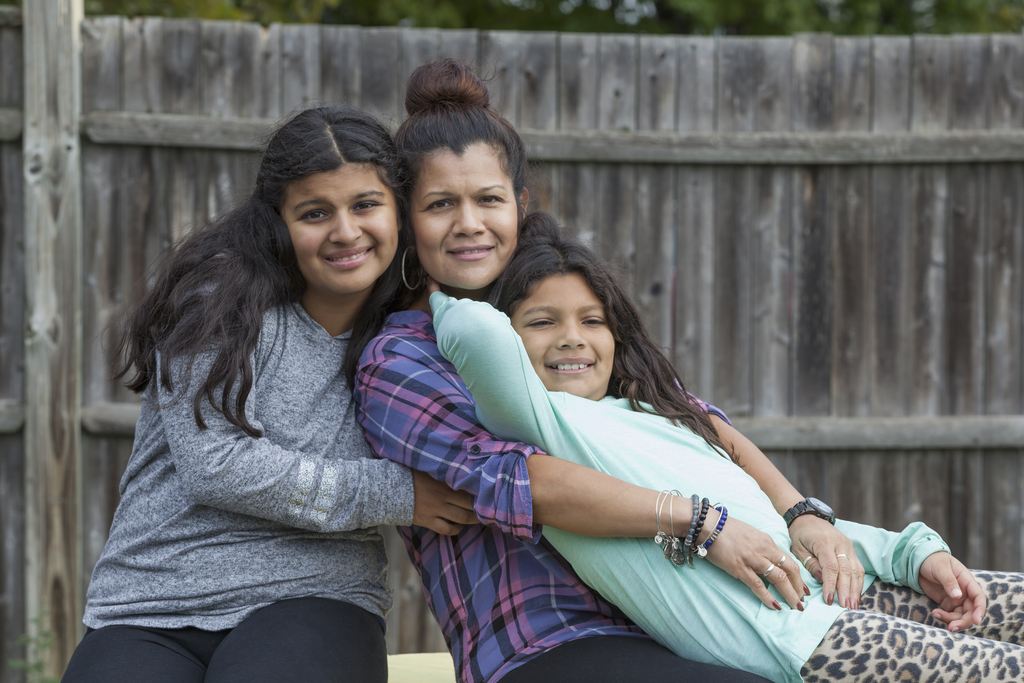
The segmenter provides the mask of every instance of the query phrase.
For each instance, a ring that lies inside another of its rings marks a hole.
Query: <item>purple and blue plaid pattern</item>
[[[581,637],[604,635],[647,636],[620,611],[579,580],[566,561],[541,537],[541,526],[534,524],[526,458],[539,450],[527,444],[498,440],[477,423],[471,393],[438,349],[430,317],[421,311],[392,313],[380,334],[365,348],[356,379],[357,416],[375,453],[428,473],[454,488],[473,494],[475,512],[483,524],[464,528],[457,536],[443,536],[419,526],[399,528],[410,556],[421,575],[426,598],[439,623],[453,657],[460,683],[481,683],[494,680],[550,648]],[[700,404],[724,418],[717,408]]]

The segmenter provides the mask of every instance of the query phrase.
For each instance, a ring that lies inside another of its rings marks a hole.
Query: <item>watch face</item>
[[[808,497],[807,502],[818,511],[826,515],[831,516],[835,514],[831,507],[826,504],[822,501],[816,498]]]

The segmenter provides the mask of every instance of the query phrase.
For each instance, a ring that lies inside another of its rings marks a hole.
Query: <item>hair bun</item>
[[[477,75],[466,65],[451,57],[421,65],[410,76],[406,85],[405,108],[409,117],[421,112],[439,108],[452,109],[487,108],[489,104],[489,94],[487,88]]]

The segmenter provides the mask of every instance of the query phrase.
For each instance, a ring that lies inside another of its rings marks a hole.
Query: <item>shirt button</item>
[[[482,451],[479,445],[473,445],[470,450],[472,454],[478,454]]]

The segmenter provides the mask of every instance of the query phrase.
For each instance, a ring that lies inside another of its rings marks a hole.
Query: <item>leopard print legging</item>
[[[930,613],[938,605],[911,589],[875,581],[861,598],[859,610],[845,612],[837,619],[799,673],[806,683],[841,681],[845,683],[971,683],[1024,681],[1024,648],[1020,645],[1024,632],[1024,573],[972,572],[988,598],[986,615],[981,624],[960,633],[951,633]]]

